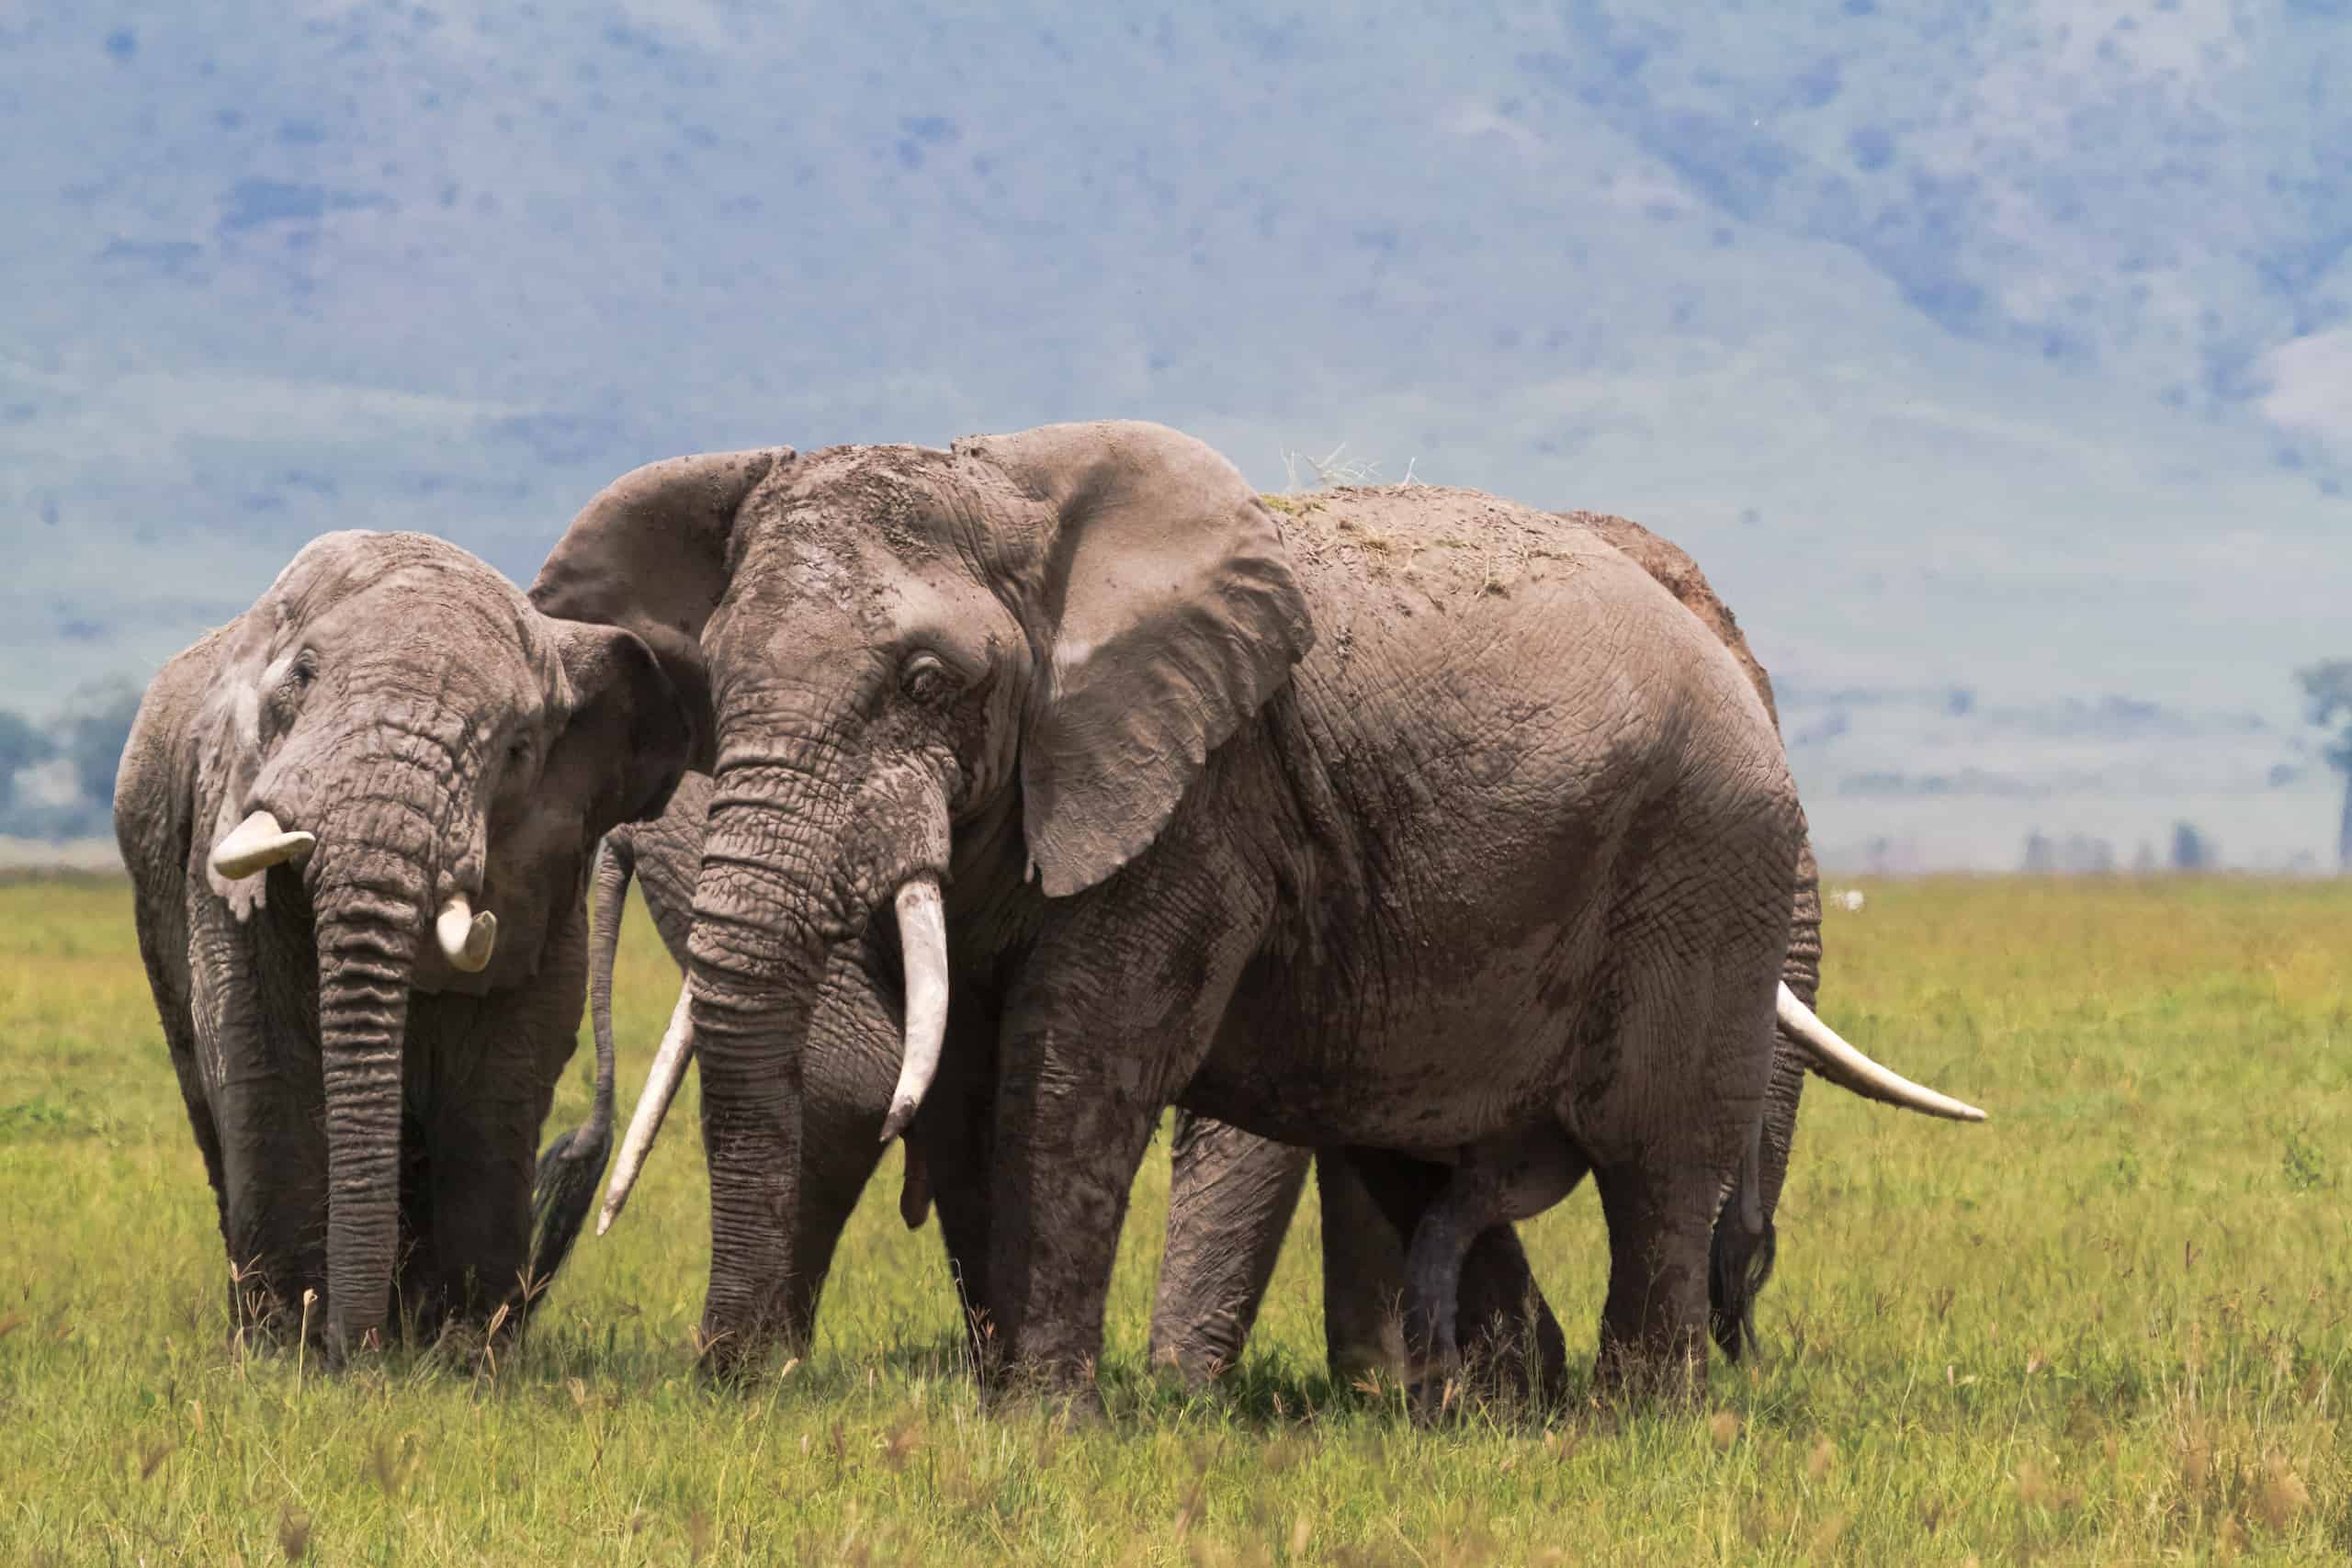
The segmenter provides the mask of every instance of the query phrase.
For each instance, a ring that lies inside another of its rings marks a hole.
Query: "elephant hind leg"
[[[1706,1368],[1707,1281],[1713,1182],[1663,1165],[1628,1165],[1600,1168],[1595,1172],[1610,1237],[1611,1270],[1602,1319],[1595,1381],[1605,1390],[1639,1398],[1692,1399],[1703,1386]]]

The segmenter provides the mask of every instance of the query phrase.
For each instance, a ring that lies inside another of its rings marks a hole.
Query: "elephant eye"
[[[928,705],[940,703],[954,695],[957,686],[956,678],[943,660],[930,652],[917,652],[905,662],[901,676],[901,686],[909,697],[917,702]]]
[[[298,693],[308,689],[316,678],[316,656],[308,649],[299,653],[289,667],[286,679],[289,688]]]

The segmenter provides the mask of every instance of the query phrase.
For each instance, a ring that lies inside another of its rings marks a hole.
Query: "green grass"
[[[125,888],[82,880],[0,886],[0,1562],[2345,1562],[2352,1542],[2352,885],[1961,882],[1873,886],[1866,911],[1829,915],[1828,1018],[1902,1066],[1993,1109],[1977,1129],[1901,1117],[1814,1087],[1782,1217],[1783,1263],[1760,1308],[1769,1355],[1754,1371],[1716,1365],[1705,1410],[1623,1420],[1587,1404],[1540,1421],[1487,1412],[1433,1431],[1322,1377],[1313,1208],[1300,1214],[1248,1362],[1230,1389],[1190,1398],[1148,1378],[1140,1355],[1166,1185],[1164,1146],[1146,1165],[1112,1303],[1108,1432],[1067,1434],[1033,1415],[985,1416],[956,1366],[953,1311],[934,1235],[898,1224],[893,1156],[846,1238],[810,1362],[738,1393],[700,1386],[688,1351],[708,1247],[699,1149],[684,1107],[616,1233],[584,1240],[529,1344],[483,1370],[455,1355],[400,1354],[334,1380],[288,1356],[242,1359],[224,1343],[223,1251],[134,951]],[[1589,1189],[1527,1229],[1529,1247],[1581,1363],[1596,1331],[1602,1234]],[[633,907],[618,1011],[631,1089],[667,1014],[676,977]],[[568,1077],[554,1126],[584,1113],[591,1065],[584,1048]]]

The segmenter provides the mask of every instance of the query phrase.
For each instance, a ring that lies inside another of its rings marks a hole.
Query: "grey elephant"
[[[1204,1381],[1238,1363],[1306,1175],[1311,1153],[1179,1110],[1173,1135],[1167,1237],[1149,1330],[1150,1359]],[[848,1032],[836,1022],[815,1028],[802,1077],[807,1100],[793,1284],[786,1332],[796,1349],[806,1344],[838,1234],[882,1153],[871,1135],[886,1113],[895,1042],[883,1017]],[[1320,1191],[1323,1303],[1328,1360],[1335,1379],[1373,1369],[1401,1375],[1405,1359],[1397,1307],[1406,1288],[1404,1246],[1340,1149],[1313,1163]],[[661,820],[618,829],[608,838],[594,903],[602,942],[591,966],[591,1007],[608,1052],[611,942],[632,874],[669,953],[684,971],[709,798],[707,776],[689,773]],[[1760,1189],[1728,1194],[1714,1225],[1710,1309],[1715,1341],[1734,1359],[1753,1338],[1753,1303],[1775,1257],[1774,1213],[1787,1170],[1808,1055],[1786,1032],[1777,1039],[1760,1137]],[[1555,1389],[1565,1373],[1565,1343],[1507,1225],[1480,1239],[1481,1260],[1464,1280],[1458,1310],[1502,1371],[1521,1371],[1532,1348],[1538,1379]],[[1659,581],[1731,650],[1778,727],[1771,684],[1731,614],[1689,554],[1628,518],[1577,512],[1560,515],[1597,532]],[[679,1084],[692,1049],[683,992],[615,1168],[600,1231],[618,1214]],[[1783,982],[1810,1009],[1817,992],[1821,954],[1818,877],[1809,842],[1803,847]],[[930,1208],[920,1153],[910,1144],[900,1209],[912,1226]],[[1275,498],[1277,507],[1326,504],[1312,498]]]
[[[1378,1208],[1340,1150],[1322,1154],[1260,1139],[1236,1127],[1179,1111],[1172,1144],[1168,1244],[1150,1324],[1149,1356],[1202,1381],[1238,1363],[1312,1159],[1322,1214],[1323,1295],[1328,1358],[1335,1377],[1367,1368],[1401,1372],[1404,1354],[1396,1309],[1406,1287],[1403,1239],[1378,1219]],[[1710,1275],[1710,1325],[1718,1347],[1733,1360],[1755,1342],[1754,1304],[1777,1256],[1775,1213],[1789,1166],[1810,1052],[1784,1027],[1777,1034],[1759,1136],[1758,1181],[1727,1193],[1714,1226]],[[1729,609],[1687,552],[1629,518],[1577,511],[1559,515],[1597,533],[1659,581],[1731,651],[1778,728],[1772,685]],[[1816,1002],[1822,960],[1819,874],[1808,837],[1799,851],[1796,892],[1781,980],[1808,1010]],[[1493,1273],[1461,1308],[1465,1317],[1483,1311],[1498,1330],[1515,1326],[1501,1310],[1534,1287],[1516,1278],[1500,1234],[1483,1242],[1498,1250]],[[1557,1329],[1541,1314],[1531,1325],[1543,1376],[1555,1384],[1563,1368]],[[1310,497],[1280,501],[1288,506],[1322,504]]]
[[[335,1357],[383,1339],[397,1310],[428,1330],[453,1316],[514,1319],[562,1259],[601,1176],[609,1140],[610,1070],[603,1071],[598,1121],[551,1150],[534,1250],[534,1153],[557,1078],[574,1049],[585,986],[584,879],[590,853],[607,828],[661,810],[694,744],[694,716],[646,645],[623,628],[545,617],[494,570],[451,544],[416,534],[343,532],[306,546],[251,609],[170,660],[146,692],[119,769],[114,812],[148,978],[218,1207],[238,1325],[275,1334],[300,1323]]]
[[[1731,655],[1649,575],[1592,532],[1469,491],[1367,491],[1286,528],[1222,457],[1164,426],[1116,422],[915,446],[724,454],[673,460],[625,475],[576,517],[532,589],[543,610],[634,628],[711,701],[713,800],[689,942],[689,1021],[701,1059],[714,1224],[705,1355],[723,1370],[770,1337],[789,1266],[805,1043],[835,955],[846,947],[888,952],[906,1036],[884,1137],[920,1117],[942,1223],[959,1258],[977,1258],[995,1362],[1038,1387],[1091,1399],[1108,1281],[1131,1180],[1160,1108],[1173,1102],[1282,1143],[1344,1148],[1393,1226],[1415,1241],[1407,1314],[1443,1335],[1449,1270],[1420,1268],[1428,1234],[1477,1235],[1596,1178],[1611,1247],[1598,1373],[1606,1385],[1683,1386],[1705,1355],[1710,1228],[1760,1122],[1777,1016],[1830,1068],[1858,1079],[1863,1063],[1780,986],[1804,828],[1770,718]]]

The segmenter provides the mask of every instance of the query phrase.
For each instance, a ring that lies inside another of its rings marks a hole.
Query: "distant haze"
[[[772,7],[698,2],[458,10],[228,0],[171,10],[1,2],[0,224],[0,704],[39,719],[103,676],[133,678],[252,601],[301,541],[331,527],[424,528],[526,580],[573,509],[637,462],[697,448],[950,437],[1069,417],[1148,416],[1206,436],[1269,490],[1290,482],[1285,452],[1321,456],[1642,521],[1692,550],[1774,673],[1815,834],[1836,864],[2014,866],[2029,832],[2106,838],[2123,863],[2190,818],[2237,864],[2332,852],[2337,800],[2297,712],[2294,667],[2352,651],[2352,29],[2335,4],[1778,4],[1657,21],[1654,6],[1062,6]]]

